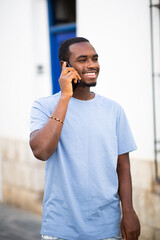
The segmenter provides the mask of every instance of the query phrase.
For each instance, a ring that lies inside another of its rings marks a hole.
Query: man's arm
[[[62,129],[63,125],[63,124],[53,119],[49,118],[47,122],[44,127],[31,133],[30,138],[30,145],[32,150],[35,157],[41,160],[47,160],[54,152],[58,144]],[[60,77],[59,82],[61,90],[61,96],[59,101],[51,116],[55,117],[63,121],[64,121],[66,114],[68,106],[69,101],[73,94],[72,84],[72,80],[73,78],[76,82],[78,80],[76,79],[81,79],[79,75],[75,69],[73,68],[68,68],[66,67],[66,63],[63,63],[62,68],[61,76]]]
[[[122,214],[121,227],[122,235],[123,239],[130,240],[138,240],[138,238],[140,234],[140,225],[139,220],[134,210],[132,202],[132,186],[130,169],[129,156],[129,152],[118,156],[117,170],[119,182],[119,193],[122,206]]]

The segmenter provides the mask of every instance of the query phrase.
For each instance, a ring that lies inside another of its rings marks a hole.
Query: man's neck
[[[93,99],[95,95],[94,93],[90,91],[90,87],[85,87],[85,88],[78,86],[76,90],[74,91],[73,96],[73,97],[78,99],[81,100],[88,100]]]

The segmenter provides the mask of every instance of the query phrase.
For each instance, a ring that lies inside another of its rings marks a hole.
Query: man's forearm
[[[126,154],[120,155],[118,158],[117,170],[119,182],[119,193],[122,206],[122,213],[121,228],[123,239],[128,240],[138,240],[138,238],[140,234],[140,225],[139,220],[133,207],[132,200],[132,186],[130,168],[129,158],[129,154],[127,152]]]
[[[30,140],[30,145],[34,154],[35,157],[41,160],[47,160],[54,152],[58,144],[62,129],[63,125],[62,123],[50,118],[49,117],[48,121],[43,128],[33,132],[31,135]],[[66,96],[61,96],[61,97],[55,109],[52,114],[52,116],[53,116],[64,121],[66,114],[70,98]]]
[[[118,175],[119,183],[119,193],[122,206],[122,211],[124,212],[133,207],[132,202],[132,188],[131,175],[130,171],[129,154],[127,153],[125,154],[123,154],[118,157],[117,171]]]

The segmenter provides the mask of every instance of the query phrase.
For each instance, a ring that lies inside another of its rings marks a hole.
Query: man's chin
[[[84,83],[83,82],[84,86],[88,87],[92,87],[96,86],[97,82],[93,82],[89,83]]]

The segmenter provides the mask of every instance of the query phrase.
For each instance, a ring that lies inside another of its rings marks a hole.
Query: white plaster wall
[[[33,39],[34,59],[34,97],[37,98],[44,96],[48,96],[48,95],[52,94],[51,74],[50,61],[50,51],[49,32],[48,13],[47,4],[47,0],[32,0],[32,28],[33,30],[32,35]],[[43,67],[42,74],[38,73],[37,68],[38,65],[40,65]]]
[[[45,0],[1,0],[0,3],[0,66],[0,79],[1,83],[0,92],[0,106],[1,112],[0,137],[6,137],[8,138],[28,140],[29,128],[29,120],[30,110],[33,100],[38,97],[48,95],[51,93],[50,71],[49,58],[49,53],[48,24],[47,9]],[[38,64],[44,65],[44,74],[37,74],[37,70],[36,68]]]
[[[151,65],[150,46],[150,31],[149,0],[122,0],[118,1],[112,0],[77,0],[77,34],[89,38],[91,42],[95,47],[100,57],[101,73],[95,91],[103,95],[116,100],[124,107],[134,134],[139,149],[133,154],[138,158],[153,159],[153,130],[152,107]],[[0,5],[0,73],[1,88],[0,89],[0,105],[1,113],[0,136],[4,137],[24,139],[28,139],[29,129],[29,115],[31,106],[34,99],[43,96],[51,94],[50,58],[49,54],[48,21],[46,0],[1,0]],[[43,73],[38,75],[37,71],[37,65],[43,65]]]
[[[150,17],[149,13],[150,9],[148,0],[122,0],[118,1],[112,0],[86,0],[77,0],[77,35],[87,37],[95,47],[99,55],[99,60],[101,67],[101,73],[98,80],[98,84],[95,91],[105,96],[113,99],[119,102],[124,107],[136,140],[139,149],[132,154],[137,158],[153,159],[153,127],[152,104],[151,60],[150,47]]]

